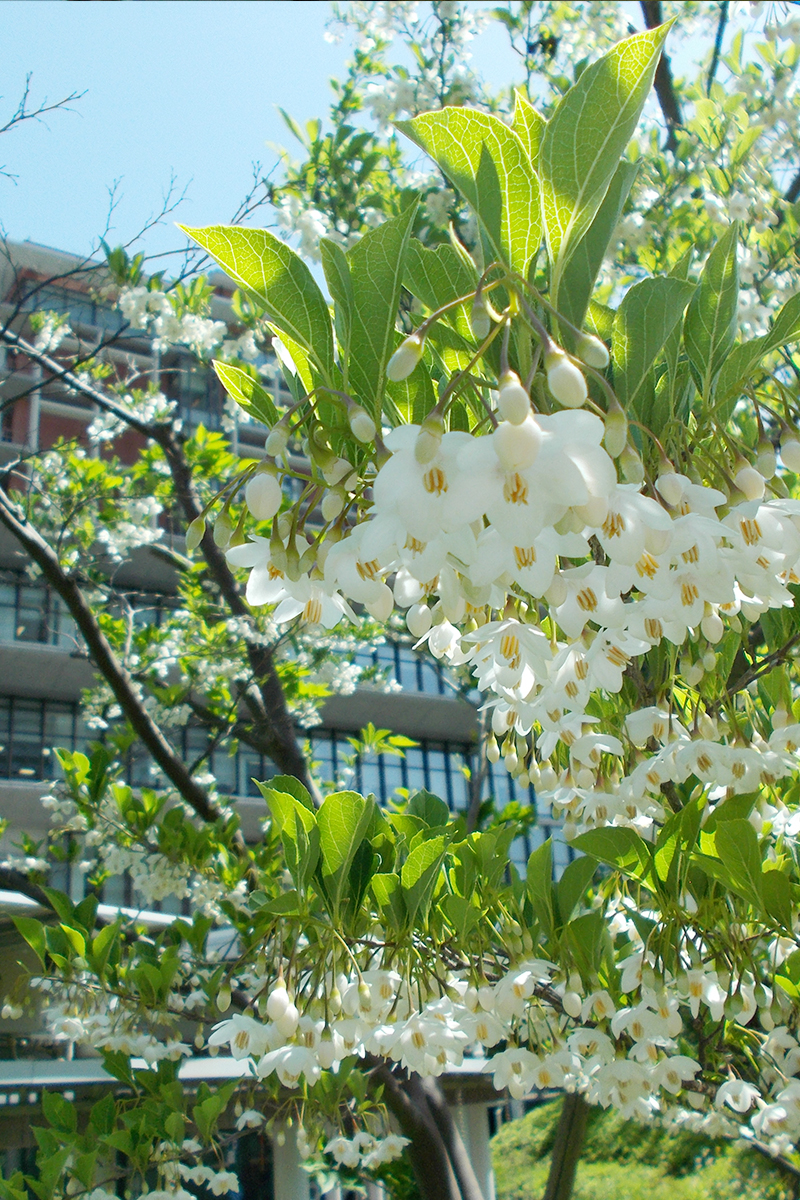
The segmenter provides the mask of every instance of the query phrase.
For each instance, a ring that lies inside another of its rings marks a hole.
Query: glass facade
[[[72,649],[75,645],[75,625],[59,598],[47,588],[31,583],[22,575],[14,572],[0,573],[0,641],[15,641],[32,642]]]

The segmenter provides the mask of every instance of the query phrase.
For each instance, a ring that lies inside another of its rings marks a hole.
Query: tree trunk
[[[572,1194],[578,1162],[583,1144],[590,1107],[579,1093],[567,1093],[564,1098],[563,1107],[559,1120],[551,1158],[550,1170],[543,1200],[569,1200]]]

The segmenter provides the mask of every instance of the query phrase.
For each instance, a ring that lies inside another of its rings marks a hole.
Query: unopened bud
[[[483,297],[479,294],[475,298],[471,312],[470,319],[470,323],[474,337],[478,341],[483,341],[489,334],[491,330],[491,317]]]
[[[628,432],[628,424],[626,416],[620,405],[609,408],[605,418],[605,430],[603,440],[606,450],[612,458],[618,458],[627,444]]]
[[[216,519],[213,529],[213,538],[216,545],[222,549],[227,548],[234,528],[229,514],[227,510],[223,509]]]
[[[421,427],[415,443],[414,453],[416,460],[421,466],[431,462],[439,452],[444,431],[444,423],[441,417],[435,411],[426,418]]]
[[[349,422],[351,430],[356,439],[363,443],[371,442],[374,438],[376,430],[375,423],[363,407],[355,405],[350,408],[349,415]]]
[[[410,633],[416,638],[422,637],[429,631],[432,621],[431,611],[428,605],[423,603],[418,603],[410,607],[407,613],[406,619],[406,623]]]
[[[342,489],[332,489],[326,493],[322,500],[321,507],[321,511],[323,519],[326,523],[333,521],[340,515],[344,507],[345,501],[345,497]]]
[[[500,755],[500,748],[494,735],[492,734],[488,739],[486,745],[486,758],[491,764],[495,764],[499,761]]]
[[[765,480],[762,474],[748,463],[738,469],[734,478],[734,483],[748,501],[762,500],[765,490]]]
[[[587,365],[599,370],[604,369],[609,363],[609,353],[605,343],[593,335],[584,333],[579,338],[576,345],[576,355]]]
[[[331,487],[335,486],[352,473],[353,468],[351,463],[346,459],[336,456],[332,456],[330,461],[319,464],[326,483]]]
[[[499,381],[498,410],[504,420],[515,426],[520,426],[531,412],[530,397],[522,385],[517,375],[512,371],[506,371]]]
[[[701,630],[703,634],[710,643],[715,644],[719,642],[724,634],[724,625],[722,620],[715,611],[711,610],[704,615],[701,621]]]
[[[271,520],[280,508],[282,500],[282,492],[280,483],[276,475],[268,469],[256,471],[247,484],[245,490],[245,500],[248,510],[255,519],[261,521]]]
[[[781,458],[784,465],[791,471],[795,473],[800,473],[800,441],[795,438],[790,438],[781,443],[780,450]]]
[[[223,1013],[227,1011],[231,1005],[231,987],[227,984],[223,984],[218,991],[216,998],[216,1005],[219,1011]]]
[[[774,448],[770,442],[766,440],[761,440],[758,445],[756,461],[755,465],[758,472],[762,475],[765,480],[769,480],[774,476],[776,469],[776,457]]]
[[[585,378],[580,370],[559,347],[552,346],[545,354],[545,366],[547,374],[547,381],[550,392],[559,403],[568,408],[578,408],[584,405],[588,396]]]
[[[632,484],[639,484],[643,482],[645,476],[644,467],[640,456],[633,446],[628,442],[619,456],[620,465],[625,481]]]
[[[405,339],[391,357],[387,365],[386,372],[387,378],[394,383],[404,380],[410,375],[421,359],[424,348],[424,339],[417,334],[413,334]]]
[[[365,607],[372,617],[377,621],[381,623],[386,623],[391,615],[394,607],[394,597],[390,588],[383,582],[377,595],[365,603]]]
[[[270,993],[267,1002],[267,1013],[271,1020],[276,1021],[283,1016],[290,1003],[290,1001],[286,987],[283,983],[278,983]]]
[[[266,453],[272,457],[280,456],[285,452],[289,439],[289,429],[288,424],[280,420],[270,432],[265,443],[265,447]]]
[[[677,507],[680,503],[684,493],[684,483],[674,470],[664,470],[658,477],[655,484],[656,489],[670,507]]]
[[[192,553],[200,543],[205,533],[206,524],[204,516],[199,516],[190,523],[187,529],[185,541],[187,553]]]

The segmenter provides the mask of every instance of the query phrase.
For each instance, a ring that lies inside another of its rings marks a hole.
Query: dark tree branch
[[[385,1061],[367,1057],[366,1063],[375,1067],[371,1072],[371,1080],[383,1087],[382,1098],[388,1109],[397,1121],[404,1135],[410,1139],[407,1153],[422,1200],[463,1200],[443,1140],[434,1120],[424,1094],[417,1100],[412,1100],[407,1091],[407,1081],[400,1080]]]
[[[202,515],[203,508],[198,495],[192,468],[184,452],[184,438],[168,423],[149,423],[141,420],[103,392],[80,379],[75,373],[13,332],[2,331],[2,339],[17,348],[79,394],[89,399],[102,410],[117,417],[145,438],[154,440],[163,452],[171,473],[176,496],[187,525]],[[249,664],[258,685],[247,690],[243,698],[253,718],[255,734],[263,744],[272,746],[269,755],[282,772],[298,778],[314,797],[318,796],[317,788],[309,774],[285,700],[283,689],[270,648],[245,639]],[[211,531],[207,529],[201,543],[208,570],[233,616],[248,619],[251,614],[223,552],[215,543]]]
[[[710,96],[711,91],[721,55],[724,33],[728,18],[729,0],[721,0],[720,9],[711,62],[709,70],[706,88],[706,95]]]
[[[550,1170],[543,1200],[568,1200],[572,1194],[577,1167],[585,1135],[589,1112],[589,1105],[580,1093],[567,1093],[564,1097],[563,1105],[556,1132],[556,1138],[552,1153]]]
[[[9,868],[0,867],[0,890],[20,893],[45,909],[52,910],[52,905],[43,889],[30,881],[25,873]]]
[[[183,762],[175,753],[163,733],[146,711],[131,677],[118,661],[82,591],[76,581],[63,570],[56,554],[4,491],[0,488],[0,521],[12,534],[40,569],[46,581],[65,603],[85,642],[95,665],[111,688],[122,711],[158,766],[200,818],[213,823],[220,815],[203,788],[194,780]]]
[[[662,52],[654,77],[654,89],[668,127],[666,149],[674,151],[677,145],[676,130],[682,126],[683,120],[679,101],[674,84],[669,56]],[[661,0],[639,0],[647,28],[651,29],[663,24],[663,19]]]
[[[408,1085],[410,1094],[419,1103],[423,1097],[426,1101],[434,1122],[445,1145],[463,1200],[484,1200],[483,1191],[478,1181],[464,1143],[437,1080],[432,1078],[423,1080],[412,1075]]]

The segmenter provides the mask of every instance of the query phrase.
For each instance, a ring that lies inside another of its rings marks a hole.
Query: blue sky
[[[329,77],[343,74],[349,44],[330,44],[323,37],[330,6],[320,0],[99,0],[87,4],[64,0],[3,0],[0,12],[4,36],[0,72],[1,124],[16,104],[28,72],[32,72],[32,99],[57,99],[73,91],[87,91],[71,112],[55,112],[41,125],[26,124],[0,140],[0,165],[18,177],[16,183],[0,176],[0,221],[9,236],[82,253],[88,251],[106,221],[109,186],[120,179],[111,243],[126,240],[157,210],[172,173],[188,195],[172,219],[198,225],[229,219],[249,184],[253,159],[269,165],[276,160],[268,142],[292,142],[275,106],[281,105],[300,121],[325,114],[330,101]],[[513,57],[496,23],[473,43],[476,66],[494,84],[508,83],[514,74]],[[147,235],[146,248],[151,255],[183,244],[170,224]]]

